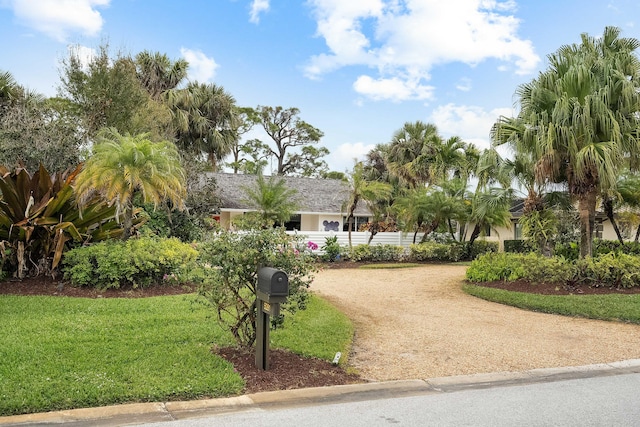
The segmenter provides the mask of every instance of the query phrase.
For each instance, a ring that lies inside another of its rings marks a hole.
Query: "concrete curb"
[[[421,380],[408,380],[368,383],[338,386],[266,392],[226,398],[160,403],[156,402],[118,405],[96,408],[87,408],[53,412],[0,417],[0,426],[41,426],[61,424],[89,425],[94,426],[114,426],[167,421],[190,418],[199,418],[223,413],[259,409],[264,409],[392,398],[417,395],[444,393],[473,389],[478,389],[502,386],[512,386],[595,377],[640,373],[640,358],[618,362],[570,367],[537,369],[521,372],[502,372],[433,378]]]

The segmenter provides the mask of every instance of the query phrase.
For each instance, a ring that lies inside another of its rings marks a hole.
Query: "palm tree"
[[[178,146],[184,150],[198,154],[203,153],[207,155],[212,168],[216,171],[218,161],[230,153],[238,137],[238,111],[235,105],[235,99],[220,86],[213,84],[203,84],[190,82],[185,89],[176,89],[167,91],[165,96],[168,104],[172,111],[173,121],[176,132]]]
[[[464,201],[460,198],[452,196],[442,189],[434,186],[427,188],[417,188],[409,189],[407,193],[395,201],[393,207],[397,214],[400,225],[406,231],[414,231],[413,243],[416,243],[417,233],[422,230],[424,234],[421,241],[425,241],[428,236],[439,228],[443,224],[447,224],[448,220],[452,219],[461,222],[465,219],[467,214]]]
[[[254,187],[244,187],[243,189],[248,197],[248,201],[254,204],[259,210],[264,227],[271,227],[274,223],[278,223],[282,226],[290,219],[292,215],[298,208],[298,203],[296,199],[297,191],[292,189],[288,189],[284,179],[271,176],[267,181],[261,173],[257,175],[256,184]]]
[[[136,55],[135,60],[138,78],[141,84],[149,93],[153,100],[159,101],[164,92],[175,88],[187,77],[188,63],[186,60],[182,59],[172,62],[167,55],[157,52],[153,53],[146,50]]]
[[[349,198],[345,205],[345,209],[347,213],[348,234],[349,248],[352,249],[352,231],[354,219],[354,214],[358,204],[361,200],[368,204],[370,208],[373,212],[372,205],[380,200],[387,199],[391,196],[392,188],[390,184],[377,181],[367,181],[365,178],[365,169],[362,162],[356,162],[354,166],[353,171],[349,173],[346,180],[349,186]]]
[[[516,152],[529,152],[535,160],[535,177],[538,182],[565,183],[571,198],[577,202],[581,226],[580,256],[591,256],[596,204],[598,195],[613,187],[620,170],[626,163],[635,168],[640,150],[640,120],[637,114],[640,107],[640,63],[634,53],[640,44],[636,38],[619,38],[620,30],[613,27],[606,27],[602,38],[593,38],[583,33],[581,44],[564,46],[549,57],[550,68],[531,82],[520,86],[517,92],[521,108],[517,118],[501,118],[494,126],[495,141],[512,144]]]
[[[438,148],[442,144],[435,125],[417,121],[413,123],[408,122],[393,135],[387,154],[387,164],[390,171],[404,181],[411,187],[416,187],[431,182],[434,177],[434,169]]]
[[[10,72],[0,72],[0,116],[1,118],[4,114],[10,107],[21,95],[23,91],[20,85],[16,82],[14,78]]]
[[[120,135],[115,128],[105,128],[100,132],[92,155],[87,161],[75,184],[75,189],[80,206],[97,191],[117,206],[118,216],[123,215],[124,239],[130,238],[134,208],[134,195],[140,194],[144,203],[152,203],[156,206],[163,201],[169,201],[178,209],[184,209],[185,185],[185,172],[181,165],[179,153],[173,143],[165,141],[155,143],[147,139],[148,134],[132,135]]]

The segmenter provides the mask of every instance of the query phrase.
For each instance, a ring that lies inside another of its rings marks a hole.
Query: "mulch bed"
[[[640,294],[640,287],[627,288],[605,287],[592,287],[578,284],[552,283],[533,283],[523,280],[518,281],[508,282],[502,281],[475,283],[470,283],[479,286],[502,289],[511,291],[549,295],[592,295],[615,294]]]
[[[255,350],[232,347],[229,348],[214,348],[212,351],[229,361],[245,381],[245,393],[350,384],[364,382],[357,374],[347,372],[342,368],[322,359],[303,357],[288,351],[277,349],[269,349],[269,370],[265,371],[255,367]],[[137,298],[167,295],[176,295],[194,292],[194,287],[182,286],[153,286],[145,288],[125,288],[100,291],[95,289],[74,287],[47,277],[0,281],[0,294],[19,295],[37,295],[91,298]]]

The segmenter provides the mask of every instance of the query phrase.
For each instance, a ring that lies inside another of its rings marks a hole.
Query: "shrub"
[[[405,249],[401,246],[388,244],[374,245],[361,244],[354,247],[351,252],[351,259],[354,261],[396,261],[400,260]]]
[[[333,262],[339,259],[341,252],[341,246],[339,245],[337,236],[330,236],[325,238],[325,243],[321,248],[323,252],[321,259],[328,262]]]
[[[501,281],[514,281],[524,276],[524,269],[521,262],[523,255],[519,254],[503,253],[489,253],[480,256],[473,261],[467,270],[466,275],[467,279],[473,282]]]
[[[282,305],[282,311],[291,312],[305,308],[308,296],[307,290],[313,279],[312,274],[316,269],[315,257],[309,248],[304,236],[288,235],[283,228],[261,228],[238,232],[222,231],[211,236],[199,246],[201,264],[209,266],[198,294],[216,310],[218,321],[230,330],[239,345],[250,347],[256,340],[256,293],[258,268],[265,266],[274,267],[288,273],[289,295],[287,303]]]
[[[118,288],[127,284],[136,287],[162,283],[167,278],[174,278],[178,275],[197,259],[198,252],[190,245],[182,242],[175,238],[166,239],[147,237],[136,239],[130,239],[126,241],[108,241],[74,249],[68,252],[63,259],[63,269],[65,279],[70,280],[75,286],[93,286],[100,289]]]
[[[586,258],[579,261],[578,266],[580,273],[578,280],[590,286],[600,286],[626,288],[636,286],[640,286],[640,258],[636,256],[612,252],[593,258]]]
[[[520,240],[504,240],[504,251],[511,253],[526,253],[531,252],[535,249],[531,247],[530,243],[526,240],[518,239]]]
[[[490,241],[479,240],[475,240],[473,243],[467,242],[464,243],[464,251],[465,253],[464,258],[468,260],[472,260],[476,258],[480,255],[491,252],[498,252],[499,248],[499,243]]]
[[[435,261],[456,262],[464,258],[465,248],[462,244],[454,243],[440,243],[427,241],[419,244],[414,244],[410,245],[410,258],[419,261]]]

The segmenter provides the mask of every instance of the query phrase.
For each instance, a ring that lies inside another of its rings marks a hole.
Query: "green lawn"
[[[619,294],[611,295],[546,295],[518,292],[466,284],[462,288],[467,293],[487,300],[534,311],[595,319],[621,321],[640,324],[640,294],[624,295]]]
[[[142,401],[161,401],[234,395],[243,391],[243,381],[230,364],[210,351],[213,344],[224,346],[233,344],[231,334],[222,330],[215,321],[213,310],[201,304],[194,303],[194,295],[131,299],[90,299],[59,297],[0,296],[0,323],[4,330],[0,337],[0,415],[6,415]],[[308,309],[287,320],[287,328],[272,332],[272,345],[288,348],[299,353],[332,359],[336,351],[347,352],[354,331],[347,318],[322,300],[312,297]]]

